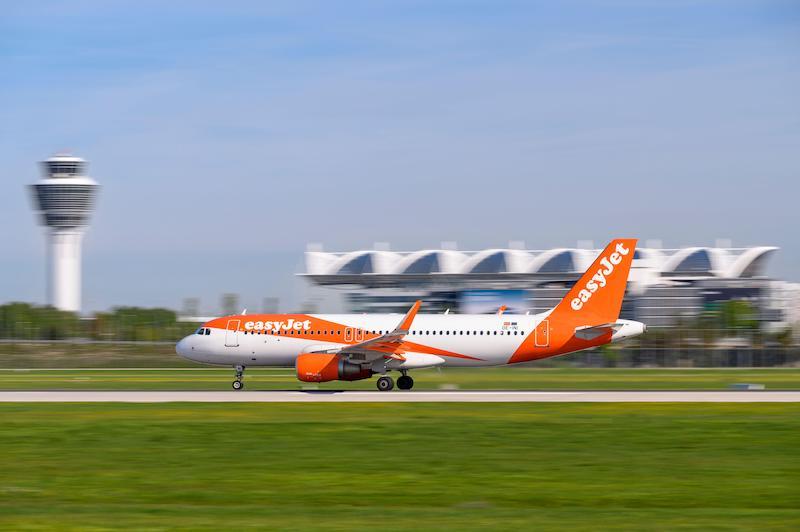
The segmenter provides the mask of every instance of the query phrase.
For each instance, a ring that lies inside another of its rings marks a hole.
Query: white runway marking
[[[504,402],[654,402],[800,402],[800,391],[563,391],[413,391],[407,392],[337,391],[224,391],[46,391],[2,391],[0,395],[0,402],[109,402],[142,403],[192,402],[205,403],[264,402],[288,403],[293,402],[377,402],[407,403],[416,402],[479,402],[483,403]]]

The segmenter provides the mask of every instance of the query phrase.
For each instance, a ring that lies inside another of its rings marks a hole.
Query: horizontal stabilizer
[[[604,334],[610,333],[612,334],[622,327],[624,324],[615,322],[592,326],[581,326],[575,328],[575,336],[584,340],[592,340]]]

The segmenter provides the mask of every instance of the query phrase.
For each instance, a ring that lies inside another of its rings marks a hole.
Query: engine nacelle
[[[296,358],[296,371],[298,379],[305,382],[326,382],[335,380],[354,381],[369,378],[374,374],[370,368],[364,368],[357,364],[350,363],[343,356],[336,354],[302,353]]]

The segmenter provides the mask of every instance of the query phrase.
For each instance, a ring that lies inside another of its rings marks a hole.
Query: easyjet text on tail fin
[[[551,319],[557,319],[578,326],[591,326],[615,322],[618,319],[636,246],[637,239],[615,239],[608,245],[551,313]]]

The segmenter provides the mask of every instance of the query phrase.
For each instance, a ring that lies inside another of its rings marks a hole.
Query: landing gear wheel
[[[399,389],[404,390],[408,390],[412,389],[414,383],[413,378],[407,375],[402,375],[404,376],[399,377],[397,381],[397,385]]]
[[[235,379],[232,384],[233,390],[241,390],[244,386],[243,379],[243,375],[245,367],[238,364],[235,368]]]
[[[388,376],[382,376],[377,380],[376,384],[379,391],[391,391],[394,387],[394,382],[392,378]]]

